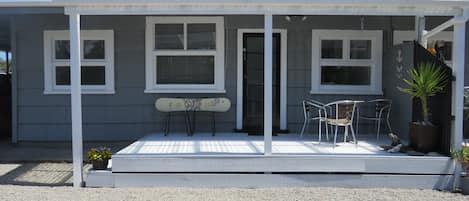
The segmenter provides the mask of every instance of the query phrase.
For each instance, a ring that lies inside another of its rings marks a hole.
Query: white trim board
[[[263,29],[238,29],[237,36],[237,91],[236,114],[236,128],[240,130],[243,128],[243,33],[263,33]],[[283,130],[287,129],[287,44],[287,29],[273,29],[273,33],[280,33],[281,37],[281,48],[280,79],[280,129]]]

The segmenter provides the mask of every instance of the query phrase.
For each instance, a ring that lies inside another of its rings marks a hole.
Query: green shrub
[[[466,173],[469,173],[469,146],[463,146],[460,150],[456,150],[452,152],[453,157],[455,158],[461,163],[462,167]]]
[[[112,155],[112,152],[110,148],[104,147],[100,147],[98,148],[92,148],[87,152],[87,156],[88,160],[92,161],[101,160],[107,160],[111,159]]]

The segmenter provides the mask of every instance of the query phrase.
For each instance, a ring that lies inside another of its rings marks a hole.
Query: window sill
[[[106,90],[96,90],[82,89],[82,94],[94,94],[98,95],[103,94],[101,95],[115,94],[115,90],[114,89]],[[71,94],[70,90],[45,90],[44,93],[46,95],[60,95],[62,94],[67,95]]]
[[[226,90],[212,89],[146,89],[145,88],[144,93],[165,93],[169,94],[174,93],[174,94],[181,93],[226,93]]]
[[[326,90],[319,91],[315,90],[311,90],[310,93],[311,94],[317,94],[322,95],[320,94],[329,95],[383,95],[383,92],[381,91],[355,91],[345,90],[341,91],[335,90],[330,90],[324,91]]]

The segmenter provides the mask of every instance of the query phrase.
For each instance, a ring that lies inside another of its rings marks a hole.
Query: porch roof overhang
[[[176,15],[183,14],[199,15],[230,14],[263,14],[268,13],[276,15],[384,15],[398,15],[413,16],[417,15],[428,16],[454,16],[461,15],[464,8],[469,7],[469,0],[175,0],[171,1],[167,0],[0,0],[0,7],[65,7],[65,14],[100,15],[141,15],[172,14]]]

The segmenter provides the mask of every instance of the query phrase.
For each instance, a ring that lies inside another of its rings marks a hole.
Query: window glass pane
[[[215,49],[216,33],[216,25],[214,24],[188,24],[187,27],[187,48],[190,49]]]
[[[341,59],[342,57],[342,50],[343,44],[342,46],[343,41],[341,40],[321,40],[321,58],[328,58]]]
[[[350,58],[353,59],[371,59],[371,40],[350,40]]]
[[[157,84],[214,84],[214,56],[157,56]]]
[[[56,85],[70,85],[70,67],[68,66],[57,66],[56,69]]]
[[[371,73],[371,68],[368,66],[321,66],[321,84],[324,85],[370,85]]]
[[[184,28],[183,24],[156,24],[155,27],[155,49],[184,49]]]
[[[84,85],[105,85],[105,67],[103,66],[82,66],[81,71],[81,84]],[[56,85],[70,85],[70,67],[68,66],[57,66],[56,69]]]
[[[103,40],[85,40],[84,43],[84,58],[87,59],[104,59],[105,57],[105,41]]]
[[[55,59],[70,59],[70,44],[69,40],[56,40],[54,41],[55,51]]]

